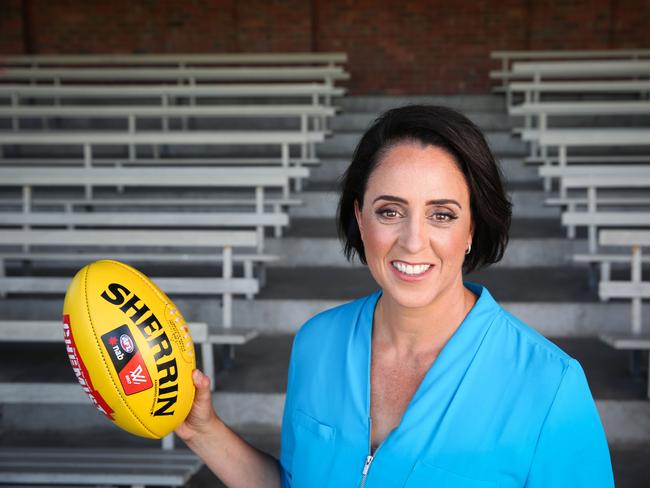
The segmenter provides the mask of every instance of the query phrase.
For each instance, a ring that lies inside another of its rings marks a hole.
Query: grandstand
[[[502,263],[466,277],[485,285],[500,303],[579,360],[585,371],[610,443],[617,486],[648,487],[650,443],[650,313],[647,275],[650,222],[650,121],[648,65],[650,49],[559,49],[519,49],[520,43],[492,45],[470,59],[479,73],[466,84],[443,70],[425,87],[407,76],[372,82],[379,70],[347,36],[343,41],[316,43],[303,51],[264,53],[241,49],[184,54],[71,54],[48,54],[0,45],[0,194],[0,485],[110,485],[219,486],[205,466],[172,436],[159,443],[129,436],[101,418],[79,393],[53,328],[60,316],[65,284],[82,265],[101,256],[124,260],[159,280],[194,328],[203,366],[214,379],[213,401],[221,417],[257,446],[277,454],[292,335],[314,313],[375,291],[376,285],[363,265],[345,262],[334,224],[339,180],[363,131],[384,110],[409,103],[448,105],[468,115],[483,130],[502,167],[514,208],[511,240]],[[110,458],[109,471],[98,469],[97,462],[125,445],[139,456],[119,480],[110,478],[121,457]],[[144,468],[153,460],[170,468],[160,474]],[[66,456],[82,453],[84,461],[66,464]],[[418,80],[432,75],[427,66]]]

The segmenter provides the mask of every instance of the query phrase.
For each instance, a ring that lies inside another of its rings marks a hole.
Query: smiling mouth
[[[400,272],[407,275],[412,276],[417,276],[422,274],[429,270],[433,266],[430,264],[410,264],[399,261],[392,261],[391,265]]]

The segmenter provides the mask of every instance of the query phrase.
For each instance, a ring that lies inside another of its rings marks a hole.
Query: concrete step
[[[362,135],[362,131],[344,132],[339,131],[317,147],[317,154],[321,157],[339,157],[344,158],[352,155]],[[527,146],[523,141],[513,138],[509,131],[491,131],[485,133],[486,138],[493,152],[501,157],[508,156],[522,156],[528,153]]]
[[[493,267],[467,276],[468,280],[484,284],[504,307],[544,334],[555,336],[582,336],[608,332],[629,331],[631,320],[629,300],[619,300],[603,303],[598,301],[597,292],[589,286],[589,271],[585,268],[557,267],[552,268],[534,267],[515,268]],[[234,302],[234,315],[237,326],[248,326],[269,332],[294,332],[310,317],[323,310],[375,291],[378,287],[367,269],[359,267],[329,267],[267,268],[267,284],[253,301],[237,298]],[[0,318],[20,320],[59,320],[64,289],[59,295],[10,296],[0,302]],[[204,321],[217,326],[221,316],[221,306],[218,300],[175,295],[174,300],[188,321]],[[626,273],[616,270],[612,273],[615,280]],[[650,303],[643,306],[643,314],[650,314]],[[148,268],[140,266],[145,273],[151,272]],[[67,272],[72,276],[75,270],[71,269]],[[36,299],[39,306],[33,306]]]
[[[286,333],[263,334],[247,344],[237,347],[235,361],[230,369],[218,371],[215,378],[215,387],[217,394],[236,393],[272,394],[286,392],[289,359],[294,335]],[[550,337],[560,348],[579,361],[585,370],[594,398],[601,400],[617,400],[621,401],[644,400],[646,395],[646,384],[643,377],[646,373],[647,363],[642,363],[643,368],[639,375],[632,375],[629,370],[629,352],[613,349],[595,337],[568,338],[564,337]],[[0,382],[46,382],[61,383],[75,380],[67,356],[57,344],[18,343],[13,345],[0,344],[0,350],[5,368],[0,373]],[[25,354],[35,359],[28,364],[24,362]],[[214,351],[220,358],[221,350],[218,346]]]
[[[571,255],[586,251],[587,247],[584,230],[579,228],[578,239],[569,240],[565,236],[565,230],[557,218],[532,218],[530,219],[514,219],[510,231],[510,240],[503,259],[495,266],[511,268],[536,266],[547,267],[582,266],[574,264]],[[280,261],[268,264],[272,267],[332,266],[338,267],[361,266],[357,259],[350,264],[342,254],[342,242],[338,239],[335,218],[294,218],[282,238],[266,238],[265,250],[281,257]]]
[[[549,195],[542,190],[514,190],[509,193],[513,204],[513,215],[517,218],[555,218],[559,219],[561,214],[559,208],[544,206],[544,201]],[[300,194],[295,194],[304,201],[302,206],[291,208],[290,213],[291,218],[298,217],[321,218],[335,216],[338,200],[337,190],[333,188],[327,191],[305,191]]]
[[[231,370],[218,372],[216,378],[217,391],[213,395],[213,401],[219,414],[228,425],[243,426],[255,423],[280,428],[292,336],[287,334],[263,335],[246,345],[238,348],[235,364]],[[628,354],[608,347],[594,338],[569,339],[563,338],[550,338],[580,362],[584,368],[610,442],[633,442],[646,441],[650,435],[650,403],[645,399],[646,371],[636,377],[630,375],[627,368]],[[99,434],[119,439],[122,433],[104,418],[89,404],[69,406],[6,405],[0,423],[2,431],[20,431],[44,435],[62,426],[64,431],[75,433],[88,429],[96,429]],[[67,358],[56,345],[14,345],[0,345],[5,367],[0,373],[0,381],[44,381],[61,382],[74,381]],[[34,358],[28,368],[23,368],[25,353]],[[56,426],[51,423],[52,417],[57,419]]]
[[[630,301],[597,302],[595,295],[592,301],[558,301],[542,298],[533,297],[527,301],[500,300],[501,305],[542,333],[559,337],[574,337],[631,330]],[[279,298],[256,298],[253,302],[242,299],[234,300],[233,309],[236,325],[254,327],[263,332],[274,333],[293,333],[307,320],[318,312],[338,305],[352,299],[352,297],[343,299],[330,297],[304,298],[283,297]],[[38,297],[38,307],[34,307],[34,299],[24,297],[0,300],[0,317],[4,320],[60,320],[63,290],[60,297]],[[185,297],[172,297],[188,321],[201,321],[217,325],[221,314],[220,301]],[[365,288],[377,289],[369,277]],[[650,314],[650,305],[644,304],[643,315]],[[562,283],[558,282],[558,294],[562,293]],[[348,276],[342,273],[341,286]],[[360,290],[355,296],[362,296],[364,291]]]
[[[59,432],[51,430],[31,431],[21,431],[13,430],[5,431],[0,439],[0,445],[20,447],[27,446],[54,447],[85,447],[91,449],[96,447],[145,448],[159,448],[160,442],[131,435],[116,428],[109,431],[99,431],[95,428],[67,430],[63,436]],[[616,439],[615,434],[610,427],[608,434],[609,445],[615,479],[617,488],[647,488],[647,482],[650,477],[650,467],[647,461],[650,456],[650,442],[646,439],[632,440]],[[235,431],[243,438],[258,449],[278,458],[280,453],[280,427],[269,423],[252,422],[233,426]],[[195,488],[223,488],[227,487],[204,465],[188,482],[188,486]],[[610,413],[609,404],[597,402],[601,415]],[[181,441],[177,441],[176,448],[185,449],[186,447]],[[628,404],[626,410],[633,410]]]
[[[410,104],[427,104],[447,106],[463,112],[505,112],[505,101],[504,97],[492,95],[432,95],[428,96],[346,96],[335,103],[346,113],[353,112],[368,112],[379,113],[392,108]]]
[[[560,220],[555,218],[513,218],[509,233],[510,239],[535,239],[564,238],[565,234],[565,230],[561,224]],[[285,230],[282,240],[286,238],[300,239],[298,238],[337,238],[337,232],[335,219],[330,217],[322,218],[304,218],[298,217],[291,219],[289,228]],[[586,236],[586,232],[578,232],[578,238]]]
[[[348,167],[351,161],[351,157],[347,158],[341,157],[325,157],[321,159],[321,164],[310,168],[310,182],[336,182],[343,174]],[[523,157],[504,157],[500,158],[499,162],[506,181],[515,183],[522,182],[535,182],[540,181],[536,167],[532,165],[524,165]]]
[[[339,114],[330,120],[329,128],[336,133],[341,132],[363,132],[380,116],[382,112],[363,112],[351,111]],[[483,111],[481,112],[472,111],[463,113],[484,131],[492,131],[501,130],[508,131],[512,129],[512,124],[511,119],[505,112]]]
[[[280,261],[268,263],[269,267],[284,267],[321,266],[346,267],[362,265],[356,260],[350,263],[344,258],[342,242],[336,238],[284,237],[280,239],[267,239],[264,251],[280,256]],[[545,238],[533,239],[520,238],[510,240],[504,258],[494,266],[513,268],[525,268],[533,266],[544,267],[574,266],[572,255],[587,251],[587,243],[585,239],[569,240],[562,238]]]

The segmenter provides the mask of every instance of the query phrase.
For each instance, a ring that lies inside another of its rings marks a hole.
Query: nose
[[[427,245],[428,239],[426,229],[426,222],[422,219],[412,217],[408,220],[401,236],[402,245],[410,254],[416,254],[420,251]]]

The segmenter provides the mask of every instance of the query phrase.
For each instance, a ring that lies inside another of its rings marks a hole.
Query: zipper
[[[360,488],[364,488],[367,476],[368,473],[372,462],[374,458],[374,456],[372,455],[368,455],[365,462],[362,472],[362,479],[361,481]]]
[[[362,477],[361,482],[359,488],[364,488],[365,486],[367,476],[371,467],[371,465],[376,456],[378,452],[381,448],[384,443],[385,439],[380,444],[375,451],[374,456],[371,451],[372,448],[371,443],[372,423],[372,419],[373,418],[369,417],[369,425],[368,448],[368,454],[365,461],[364,466],[362,470]]]

